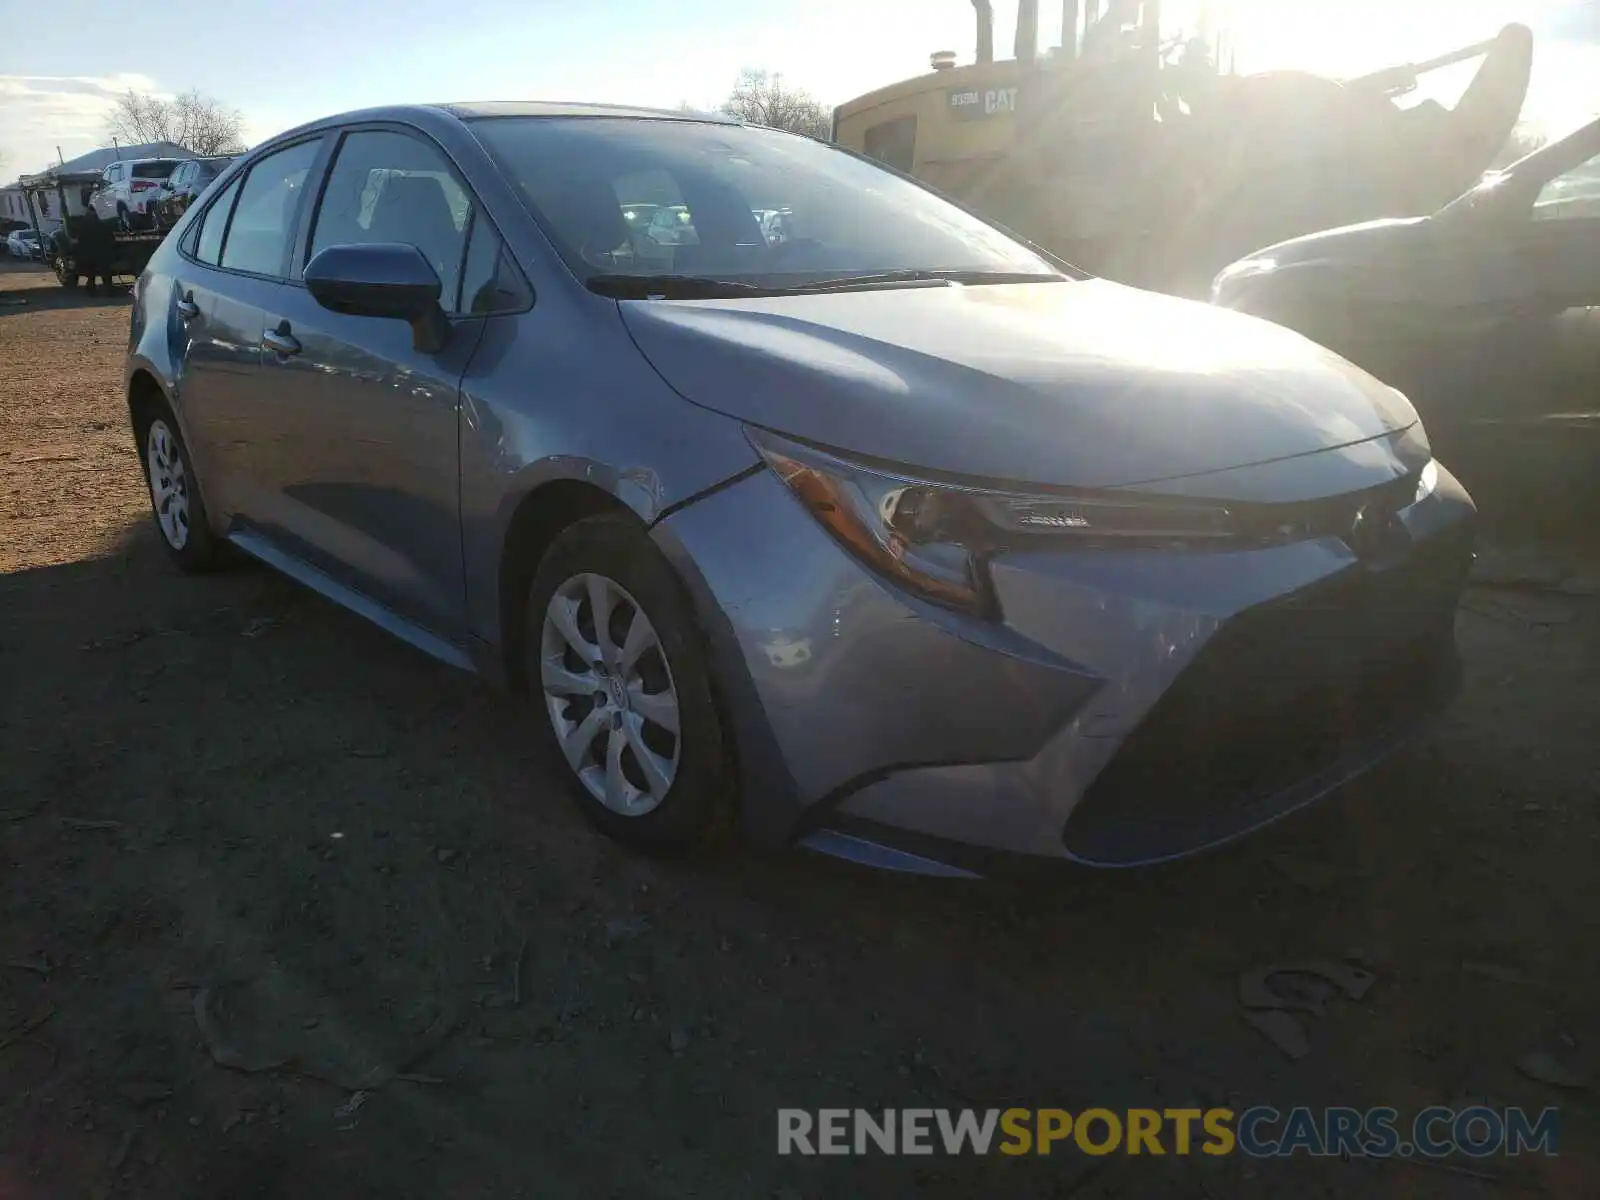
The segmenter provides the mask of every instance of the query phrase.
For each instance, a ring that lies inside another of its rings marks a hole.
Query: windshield
[[[1536,206],[1581,199],[1588,204],[1600,196],[1600,120],[1594,120],[1558,140],[1548,143],[1503,170],[1488,172],[1480,183],[1446,206],[1439,215],[1479,211],[1498,204],[1532,200]]]
[[[778,287],[822,278],[913,271],[959,273],[981,283],[983,276],[1060,275],[1051,264],[1004,234],[917,186],[850,154],[805,137],[765,129],[674,120],[532,117],[480,119],[475,131],[525,198],[573,272],[586,281],[601,276],[690,277]]]
[[[169,177],[173,172],[178,164],[178,160],[157,160],[135,164],[132,170],[133,178],[152,179],[163,179]]]

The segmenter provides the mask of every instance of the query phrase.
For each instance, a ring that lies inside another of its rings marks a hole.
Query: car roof
[[[515,116],[572,117],[590,116],[739,124],[738,119],[726,115],[598,103],[539,101],[514,101],[510,102],[474,102],[436,105],[463,120],[478,118]]]
[[[602,117],[738,125],[743,123],[726,115],[608,104],[546,101],[503,101],[499,102],[465,102],[384,106],[333,114],[284,131],[253,149],[252,153],[299,136],[357,123],[392,121],[429,127],[442,116],[460,121],[505,117]]]

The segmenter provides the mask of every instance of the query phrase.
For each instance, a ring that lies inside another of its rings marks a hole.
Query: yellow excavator
[[[1038,0],[1019,0],[1014,58],[995,60],[992,0],[972,0],[977,20],[977,60],[960,66],[953,51],[933,54],[930,73],[873,91],[834,110],[834,141],[904,171],[1092,273],[1180,295],[1204,295],[1215,272],[1253,250],[1305,233],[1382,217],[1421,215],[1435,210],[1476,183],[1506,143],[1520,117],[1531,78],[1534,34],[1523,24],[1506,25],[1495,37],[1429,59],[1342,81],[1290,69],[1242,75],[1233,70],[1229,38],[1202,5],[1194,28],[1179,31],[1164,25],[1161,0],[1063,0],[1063,45],[1040,55]],[[1483,62],[1456,104],[1396,103],[1417,90],[1420,76],[1477,58]]]

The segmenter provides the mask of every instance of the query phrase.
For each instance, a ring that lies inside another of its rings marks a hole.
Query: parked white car
[[[103,181],[90,200],[91,206],[102,220],[110,221],[125,229],[145,229],[154,227],[155,219],[154,205],[161,197],[160,186],[184,160],[172,158],[149,158],[119,161],[108,165],[103,172]]]
[[[34,259],[40,258],[40,241],[37,232],[29,227],[12,231],[7,237],[6,244],[7,253],[13,258]]]

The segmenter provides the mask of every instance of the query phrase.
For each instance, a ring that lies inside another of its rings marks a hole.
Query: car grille
[[[1244,504],[1233,507],[1232,517],[1241,540],[1261,544],[1277,544],[1328,536],[1347,539],[1363,511],[1370,516],[1372,529],[1381,529],[1391,524],[1395,513],[1414,502],[1419,473],[1413,472],[1374,487],[1315,500],[1276,504]]]
[[[1454,612],[1470,559],[1470,531],[1437,539],[1402,562],[1380,571],[1362,565],[1292,597],[1250,610],[1221,627],[1089,787],[1064,828],[1063,843],[1075,857],[1110,865],[1166,859],[1225,840],[1309,802],[1364,769],[1445,706],[1455,686]]]

